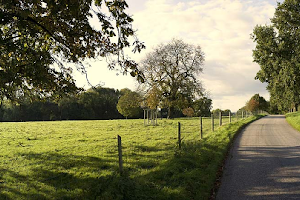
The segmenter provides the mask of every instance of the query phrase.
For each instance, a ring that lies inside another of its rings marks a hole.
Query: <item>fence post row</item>
[[[179,121],[178,123],[178,141],[179,149],[181,149],[181,125]]]
[[[118,149],[119,163],[119,171],[122,176],[123,173],[123,166],[122,151],[121,136],[118,135]]]
[[[219,115],[219,126],[222,126],[222,112],[220,112]]]

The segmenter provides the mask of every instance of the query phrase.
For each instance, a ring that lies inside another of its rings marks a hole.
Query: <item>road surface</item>
[[[234,143],[224,169],[221,185],[217,194],[217,200],[268,199],[300,199],[300,133],[292,128],[286,121],[284,116],[268,116],[256,121],[245,128],[236,139]]]

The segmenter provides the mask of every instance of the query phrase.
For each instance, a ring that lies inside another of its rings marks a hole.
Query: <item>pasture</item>
[[[64,121],[0,123],[0,199],[146,199],[205,199],[209,198],[219,168],[231,140],[240,127],[256,119],[256,116],[245,119],[226,125],[211,133],[211,119],[203,119],[204,138],[200,140],[199,129],[199,118],[183,118],[171,120],[158,120],[158,126],[144,126],[143,120],[114,120],[92,121]],[[124,168],[124,173],[121,177],[118,172],[118,161],[117,134],[122,137]],[[182,149],[178,151],[177,126],[180,121],[182,125]],[[222,124],[229,120],[225,119]],[[219,120],[215,120],[216,125]]]

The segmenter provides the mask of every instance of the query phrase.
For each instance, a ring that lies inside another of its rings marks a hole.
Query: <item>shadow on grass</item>
[[[45,153],[43,154],[31,153],[19,155],[31,164],[26,175],[11,171],[6,170],[0,171],[0,178],[8,182],[0,183],[1,190],[0,195],[0,199],[76,199],[129,200],[168,199],[172,200],[187,199],[209,199],[212,188],[216,179],[218,169],[227,151],[229,142],[232,138],[231,132],[225,134],[220,132],[217,132],[212,135],[200,141],[196,141],[192,143],[184,143],[181,150],[175,150],[172,156],[168,159],[164,161],[153,158],[144,160],[139,156],[140,160],[133,159],[126,162],[123,176],[118,175],[118,167],[115,159],[111,158],[105,159],[87,156],[65,155],[57,153]],[[142,152],[157,152],[161,150],[155,147],[137,146],[135,151]],[[227,129],[232,129],[229,125]]]
[[[181,151],[174,152],[174,156],[163,163],[152,161],[136,161],[127,164],[132,164],[144,170],[145,173],[130,177],[132,172],[130,168],[125,168],[125,172],[122,177],[117,173],[118,168],[112,161],[94,157],[82,156],[68,156],[57,153],[39,154],[34,153],[22,154],[21,156],[33,164],[25,175],[20,172],[5,170],[1,169],[0,179],[5,181],[0,184],[0,199],[104,199],[128,199],[132,200],[143,199],[193,199],[193,198],[203,183],[207,181],[204,175],[200,175],[207,173],[207,170],[203,171],[204,168],[209,168],[209,164],[200,164],[207,163],[210,159],[208,150],[198,151],[197,145],[201,144],[184,144]],[[103,170],[107,170],[111,172],[105,175],[100,175]],[[160,151],[150,147],[148,148],[143,146],[143,148],[153,151]],[[91,175],[92,172],[97,175]]]

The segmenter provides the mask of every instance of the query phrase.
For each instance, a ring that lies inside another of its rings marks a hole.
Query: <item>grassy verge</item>
[[[292,112],[294,113],[290,113],[286,114],[286,119],[289,124],[297,130],[300,131],[300,112]]]
[[[188,119],[164,120],[159,121],[159,126],[143,126],[143,120],[76,121],[54,122],[4,123],[0,124],[0,199],[99,199],[103,200],[118,199],[173,199],[209,199],[216,178],[218,170],[225,156],[229,146],[235,134],[245,125],[258,118],[251,117],[217,128],[213,133],[209,131],[211,127],[210,119],[205,119],[203,123],[204,127],[204,138],[200,141],[199,134],[199,119],[195,118]],[[125,172],[123,176],[118,175],[118,158],[116,134],[122,136],[124,167]],[[183,140],[182,149],[178,151],[177,140],[177,124],[179,120],[182,125],[182,132]]]

